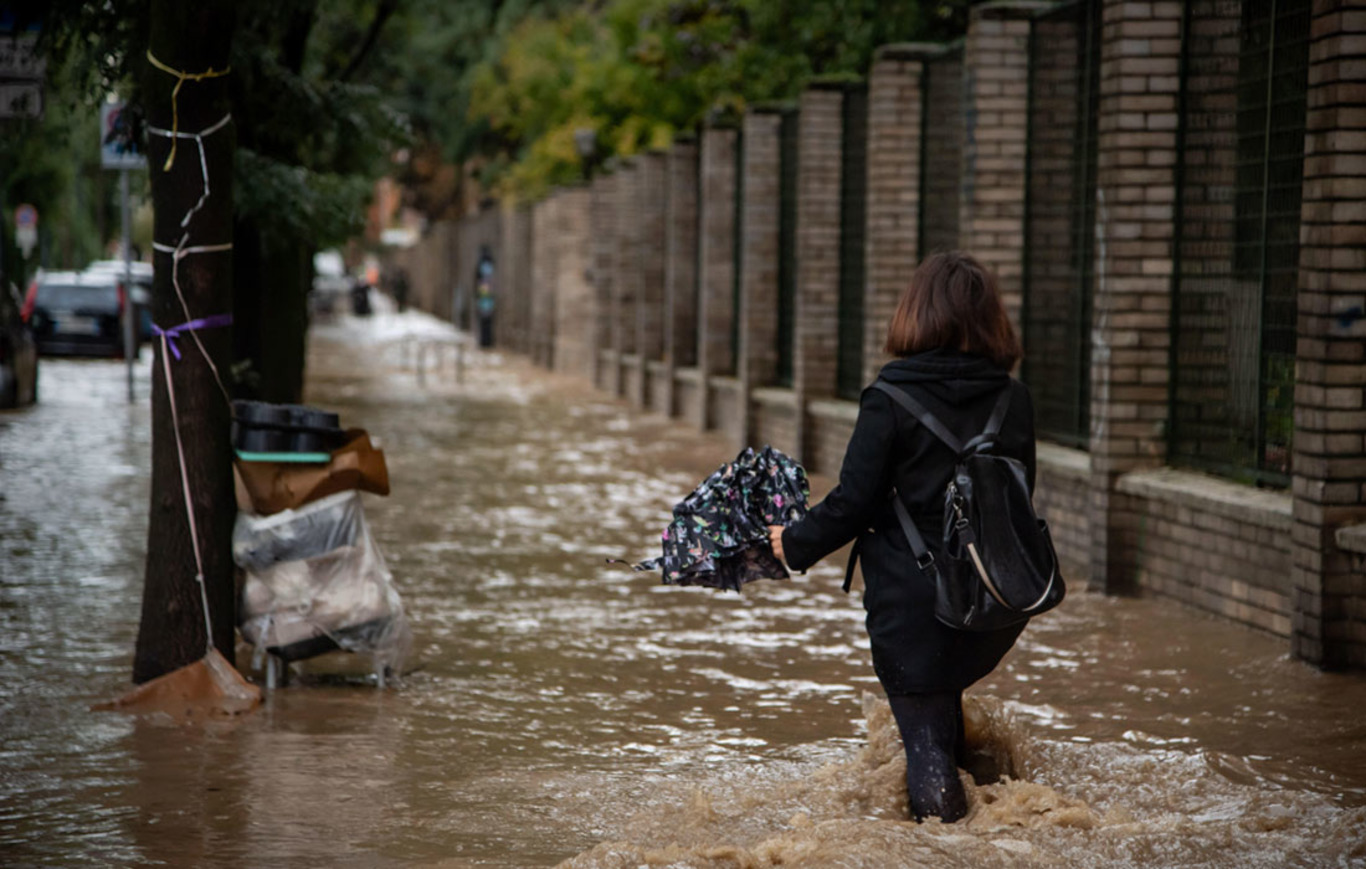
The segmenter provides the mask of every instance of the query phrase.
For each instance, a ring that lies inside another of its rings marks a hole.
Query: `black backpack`
[[[984,432],[964,444],[912,396],[881,379],[872,385],[888,394],[957,455],[957,464],[945,493],[943,539],[939,558],[933,557],[898,493],[893,492],[894,509],[922,572],[936,583],[935,617],[946,626],[967,631],[991,631],[1017,624],[1056,606],[1065,596],[1065,586],[1047,524],[1034,513],[1025,467],[1019,460],[993,452],[1009,406],[1012,386],[1008,385],[998,398]]]

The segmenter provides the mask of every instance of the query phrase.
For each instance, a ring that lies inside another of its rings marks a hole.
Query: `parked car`
[[[140,261],[134,261],[129,264],[132,278],[129,295],[137,314],[139,341],[151,341],[154,337],[151,303],[153,282],[154,277],[152,264]],[[123,282],[125,275],[125,263],[121,260],[102,260],[91,263],[86,269],[86,273],[94,275],[111,275]]]
[[[38,351],[32,331],[21,315],[21,301],[16,287],[10,282],[0,277],[0,408],[20,407],[35,402],[37,398]]]
[[[30,286],[22,312],[23,319],[32,327],[40,355],[93,355],[122,357],[123,353],[122,315],[127,302],[127,296],[120,281],[113,275],[70,272],[51,272],[41,276]]]

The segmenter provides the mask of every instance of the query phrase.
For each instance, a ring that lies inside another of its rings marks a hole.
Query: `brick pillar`
[[[554,342],[553,363],[556,370],[588,378],[593,376],[596,347],[594,331],[597,312],[595,290],[588,278],[591,253],[589,244],[591,192],[586,186],[578,185],[562,190],[559,195],[558,229],[560,237],[554,305]]]
[[[1366,571],[1353,569],[1352,556],[1339,547],[1334,534],[1340,526],[1366,521],[1366,100],[1366,3],[1361,0],[1314,0],[1312,14],[1298,291],[1298,326],[1293,453],[1293,591],[1292,644],[1295,655],[1325,667],[1366,666]]]
[[[626,357],[636,357],[638,330],[637,295],[641,288],[641,169],[633,157],[619,162],[612,174],[616,176],[616,272],[612,279],[612,346],[617,352],[617,362],[616,395],[637,400],[638,396],[630,394],[630,369]]]
[[[616,273],[617,235],[616,177],[610,174],[596,176],[592,184],[591,227],[590,240],[592,255],[589,267],[596,300],[594,370],[593,379],[597,387],[613,393],[618,391],[617,379],[619,372],[616,356],[614,321],[614,282]],[[609,359],[603,359],[603,351],[608,351]]]
[[[1019,329],[1023,267],[1025,189],[1030,17],[1053,4],[1020,0],[1003,0],[972,7],[964,49],[965,80],[963,173],[960,197],[960,245],[997,275],[1009,314]]]
[[[515,277],[518,283],[516,316],[517,328],[516,350],[524,354],[530,354],[530,317],[533,277],[535,236],[534,231],[534,206],[528,202],[518,205],[520,232],[520,237],[525,243],[518,257],[524,261],[519,266]]]
[[[868,151],[865,324],[864,329],[864,381],[871,382],[886,360],[883,348],[890,319],[918,262],[923,101],[921,88],[925,61],[944,52],[941,46],[926,44],[887,45],[876,52],[869,78]]]
[[[708,126],[702,131],[700,165],[702,193],[699,218],[700,230],[699,246],[700,290],[699,325],[699,367],[702,377],[703,408],[709,405],[709,376],[733,370],[734,359],[730,341],[734,314],[733,305],[737,130],[718,126]],[[703,429],[713,425],[708,413],[703,411]]]
[[[741,270],[738,374],[742,392],[741,431],[747,443],[752,432],[750,421],[751,402],[748,397],[752,389],[770,385],[776,381],[778,354],[778,289],[780,190],[780,132],[782,117],[778,109],[765,108],[748,111],[743,120],[743,182],[744,198],[741,216]]]
[[[556,281],[556,243],[557,237],[555,200],[553,194],[534,205],[532,210],[533,254],[529,323],[530,344],[528,351],[533,361],[538,364],[545,364],[545,343],[551,328],[551,302]]]
[[[1099,97],[1095,288],[1091,372],[1091,585],[1108,592],[1131,590],[1136,570],[1137,521],[1124,496],[1114,490],[1118,477],[1131,470],[1159,465],[1165,460],[1165,432],[1168,410],[1171,287],[1174,251],[1178,112],[1182,3],[1103,0]]]
[[[797,134],[796,275],[793,382],[800,410],[808,399],[832,398],[837,391],[838,311],[840,268],[840,188],[841,168],[843,84],[816,85],[801,94]],[[797,433],[796,454],[807,463],[813,458],[806,449],[806,426],[803,409]]]
[[[638,184],[637,188],[639,228],[637,240],[639,285],[636,292],[636,347],[640,357],[641,374],[638,393],[631,400],[640,407],[649,407],[650,376],[648,362],[663,359],[664,339],[663,332],[667,202],[666,159],[663,152],[650,152],[637,159]]]
[[[668,194],[666,225],[664,297],[664,357],[670,373],[667,383],[669,398],[666,404],[672,414],[678,412],[673,394],[673,371],[677,368],[694,366],[697,359],[697,303],[698,151],[695,138],[681,135],[668,153],[666,167]]]

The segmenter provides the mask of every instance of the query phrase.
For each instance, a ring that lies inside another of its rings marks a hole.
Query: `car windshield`
[[[91,308],[118,309],[118,300],[117,287],[113,285],[102,285],[42,284],[37,295],[37,303],[49,309],[71,310]]]

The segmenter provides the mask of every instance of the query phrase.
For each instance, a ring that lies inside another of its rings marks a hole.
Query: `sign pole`
[[[137,348],[136,323],[137,318],[133,296],[133,286],[131,268],[131,238],[129,188],[129,169],[123,167],[120,171],[121,223],[121,244],[124,267],[124,341],[127,381],[127,394],[129,403],[135,402],[134,373],[134,365]]]

